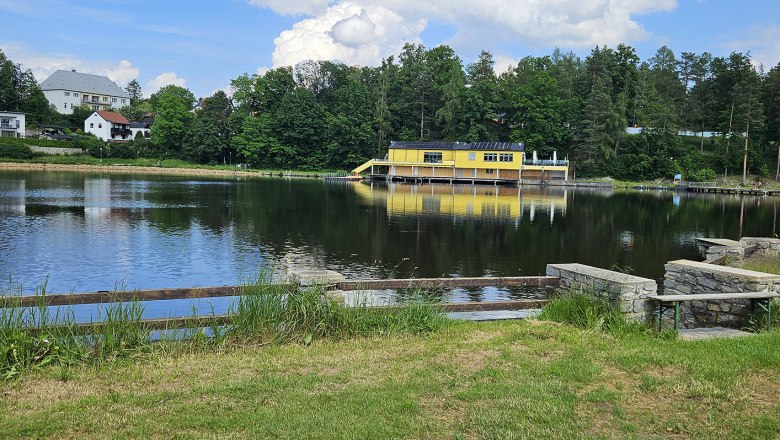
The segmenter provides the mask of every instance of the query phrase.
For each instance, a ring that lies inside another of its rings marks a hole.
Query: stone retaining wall
[[[32,146],[28,146],[32,152],[37,153],[42,153],[50,155],[67,155],[82,154],[83,150],[80,148],[68,148],[48,147]]]
[[[712,293],[762,292],[760,291],[780,292],[780,275],[769,274],[724,266],[686,260],[676,260],[665,264],[666,273],[664,280],[663,295],[691,295]],[[729,301],[691,301],[682,303],[680,324],[682,328],[707,327],[717,326],[739,328],[747,326],[750,318],[750,300],[731,300]]]
[[[654,280],[576,263],[569,264],[547,264],[546,275],[559,277],[559,287],[565,289],[576,289],[586,293],[591,292],[599,299],[605,299],[625,313],[629,319],[638,322],[649,322],[652,317],[652,304],[647,300],[647,296],[657,294],[657,285]]]
[[[744,237],[740,240],[740,244],[743,248],[748,247],[755,246],[758,248],[747,256],[749,257],[770,258],[780,258],[780,239],[763,237]]]

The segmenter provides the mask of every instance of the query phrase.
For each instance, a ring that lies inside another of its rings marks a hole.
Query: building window
[[[495,153],[484,153],[483,156],[483,161],[486,162],[496,162],[497,160],[497,154]]]
[[[100,107],[96,105],[93,105],[93,110],[100,110]]]
[[[70,96],[70,92],[66,92],[68,91],[64,92],[65,97],[66,96]]]
[[[79,97],[79,93],[78,92],[74,92],[74,97]]]
[[[67,109],[67,103],[65,103],[64,106],[65,109]]]
[[[106,102],[108,102],[108,97],[103,97],[103,101]]]
[[[490,175],[494,174],[494,169],[486,169],[485,172]]]
[[[424,162],[429,163],[442,163],[442,153],[440,152],[424,152]]]
[[[499,161],[502,162],[513,162],[513,154],[500,154],[499,157]]]
[[[121,99],[121,103],[124,104],[126,103],[126,99]]]
[[[112,98],[112,102],[115,103],[117,102],[117,98]]]
[[[90,128],[94,128],[94,123],[90,123]]]
[[[98,126],[98,128],[102,128],[102,123],[99,123]]]
[[[475,161],[476,159],[476,153],[471,152],[469,153],[468,154],[468,160],[471,161]]]

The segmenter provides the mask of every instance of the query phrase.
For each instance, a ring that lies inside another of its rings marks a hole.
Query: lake
[[[47,291],[56,293],[122,289],[207,286],[237,284],[256,275],[260,269],[278,269],[291,266],[332,269],[353,278],[543,275],[547,263],[577,262],[607,268],[618,268],[640,276],[661,279],[665,261],[682,258],[697,259],[695,237],[769,236],[777,233],[778,198],[648,191],[530,187],[422,185],[324,181],[313,179],[225,178],[0,171],[0,276],[21,286],[29,294],[46,281]],[[455,292],[454,297],[476,299],[502,297],[502,290]]]

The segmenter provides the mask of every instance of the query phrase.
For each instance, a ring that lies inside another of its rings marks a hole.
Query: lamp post
[[[229,163],[231,167],[232,165],[232,151],[229,151]]]
[[[102,166],[103,152],[103,148],[101,145],[100,150],[100,163]]]

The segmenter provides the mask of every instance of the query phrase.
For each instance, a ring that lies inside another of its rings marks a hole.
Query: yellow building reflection
[[[375,205],[385,205],[389,216],[437,215],[442,216],[505,219],[520,219],[526,212],[532,222],[538,214],[545,213],[551,222],[556,215],[565,216],[567,201],[567,190],[561,187],[529,187],[474,185],[424,184],[419,185],[396,183],[358,182],[352,187],[365,200]]]

